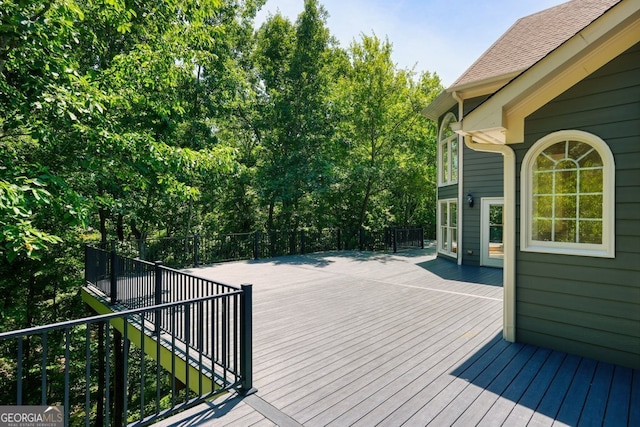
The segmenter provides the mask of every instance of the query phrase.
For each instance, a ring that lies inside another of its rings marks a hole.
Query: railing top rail
[[[142,308],[130,309],[107,314],[85,317],[68,321],[45,325],[32,327],[23,329],[0,333],[0,340],[14,338],[21,336],[37,334],[87,324],[91,324],[123,317],[138,315],[156,310],[160,310],[177,306],[191,304],[230,297],[231,296],[243,294],[241,289],[236,291],[214,295],[155,305]]]
[[[191,272],[188,273],[183,270],[174,269],[163,265],[160,267],[164,270],[177,274],[191,277],[199,279],[213,284],[222,286],[226,287],[240,291],[242,287],[235,285],[233,285],[219,281],[217,281],[194,274]]]

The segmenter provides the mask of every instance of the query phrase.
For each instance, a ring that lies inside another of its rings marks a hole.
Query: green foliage
[[[435,171],[436,129],[418,113],[442,89],[438,76],[427,73],[417,76],[410,70],[398,69],[391,59],[392,43],[365,34],[347,49],[339,47],[326,26],[327,13],[317,0],[305,0],[303,11],[294,23],[277,13],[254,31],[253,19],[264,0],[62,0],[28,1],[3,0],[0,9],[0,290],[0,330],[22,328],[83,315],[77,292],[82,280],[82,243],[97,236],[102,240],[213,233],[324,227],[371,228],[408,224],[429,226],[435,222]]]

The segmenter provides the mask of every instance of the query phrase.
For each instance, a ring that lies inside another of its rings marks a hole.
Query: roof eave
[[[493,144],[497,143],[504,144],[518,143],[524,141],[524,119],[545,104],[620,54],[640,41],[640,3],[631,1],[622,1],[528,69],[522,73],[467,115],[463,120],[459,133],[472,136],[475,142]]]
[[[426,107],[422,111],[422,115],[432,120],[437,122],[440,117],[454,106],[457,104],[451,93],[446,91],[443,91]]]
[[[525,70],[519,70],[512,72],[496,76],[482,80],[456,86],[452,86],[447,89],[448,92],[456,92],[461,99],[469,99],[485,95],[491,95],[506,85],[514,78],[520,74]]]

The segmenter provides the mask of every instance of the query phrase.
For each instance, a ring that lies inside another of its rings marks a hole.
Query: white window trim
[[[444,199],[438,200],[437,211],[437,249],[439,254],[440,253],[457,259],[459,251],[455,252],[451,250],[447,251],[447,250],[442,249],[442,244],[443,240],[441,219],[442,217],[442,205],[445,204],[448,206],[452,203],[456,203],[456,212],[459,212],[458,202],[457,198],[451,198],[449,199]],[[459,221],[456,214],[456,248],[458,248],[458,241],[460,237],[458,231]],[[450,208],[448,208],[449,222],[451,222]]]
[[[549,134],[539,140],[529,149],[524,158],[521,168],[521,251],[594,257],[615,258],[615,164],[613,155],[608,145],[601,138],[587,132],[575,130],[564,130]],[[595,148],[603,162],[603,228],[602,244],[597,244],[534,241],[531,236],[532,198],[532,167],[539,154],[548,147],[553,144],[567,140],[580,141],[588,144]]]
[[[443,146],[445,142],[442,137],[443,133],[447,126],[451,127],[451,124],[456,122],[455,114],[448,112],[442,120],[438,135],[438,150],[437,154],[438,158],[438,165],[437,176],[438,186],[445,186],[457,184],[460,171],[458,167],[456,175],[456,179],[452,181],[452,157],[451,142],[454,136],[457,141],[457,147],[458,153],[456,153],[459,160],[459,154],[460,146],[459,135],[455,134],[447,138],[447,151],[449,167],[448,175],[444,181],[442,176],[443,168]]]

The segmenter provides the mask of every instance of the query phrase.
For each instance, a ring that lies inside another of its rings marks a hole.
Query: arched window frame
[[[438,135],[438,184],[441,186],[454,184],[458,182],[458,163],[459,135],[452,131],[449,135],[446,135],[447,130],[451,130],[451,125],[457,121],[456,116],[449,111],[442,120]],[[445,163],[445,157],[447,161]]]
[[[538,140],[531,148],[524,157],[521,170],[521,250],[527,252],[534,252],[610,258],[615,258],[615,164],[613,155],[608,145],[599,137],[587,132],[575,130],[565,130],[552,133]],[[538,157],[549,147],[564,141],[578,141],[589,145],[596,150],[602,161],[603,181],[602,190],[603,194],[602,211],[602,239],[601,244],[533,240],[533,211],[533,168]]]

